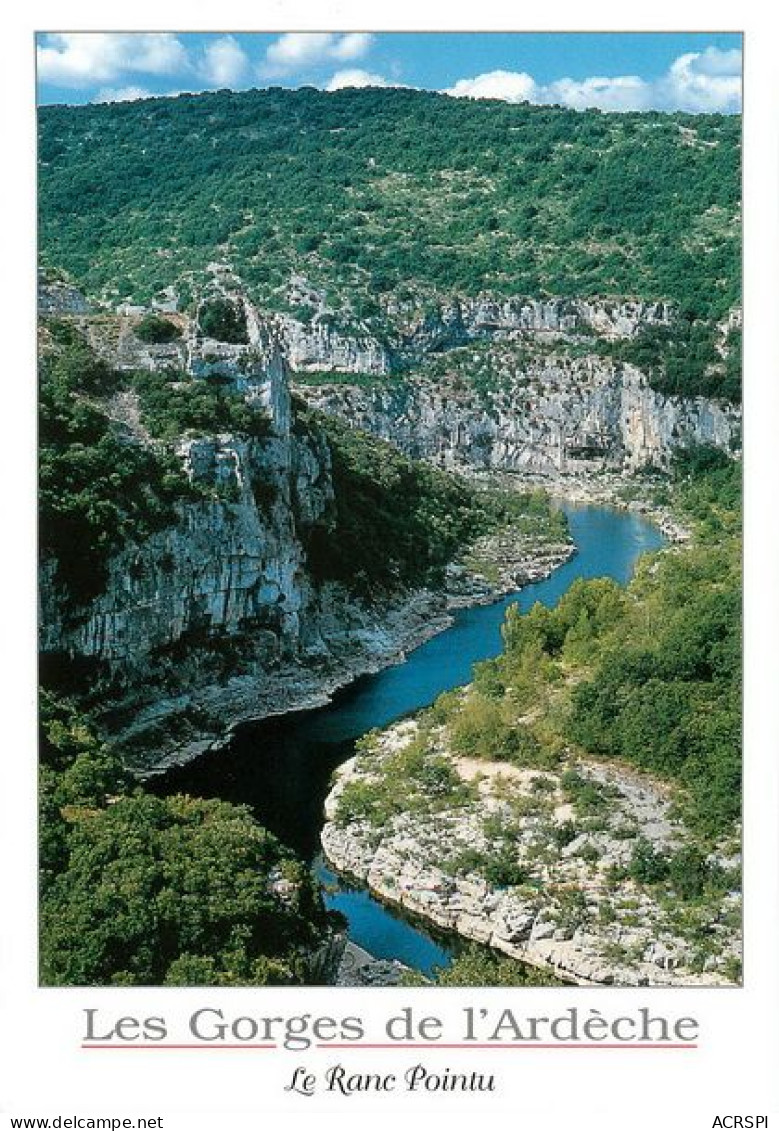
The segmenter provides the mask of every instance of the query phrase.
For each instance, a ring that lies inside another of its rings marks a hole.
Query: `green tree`
[[[255,823],[247,810],[219,802],[180,797],[161,799],[142,794],[123,798],[103,809],[72,810],[68,867],[51,882],[41,906],[41,979],[53,985],[125,984],[163,984],[172,965],[171,978],[181,977],[183,956],[211,960],[229,981],[246,975],[260,958],[279,959],[289,981],[292,976],[289,960],[298,948],[316,943],[316,925],[299,913],[309,892],[297,891],[287,900],[274,889],[274,875],[286,854],[272,835]]]

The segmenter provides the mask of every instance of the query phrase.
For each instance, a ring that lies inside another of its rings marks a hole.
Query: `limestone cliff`
[[[453,468],[497,469],[553,475],[609,469],[628,472],[648,467],[666,468],[676,447],[688,444],[711,444],[727,450],[738,444],[740,413],[733,405],[701,398],[667,398],[650,387],[646,377],[632,366],[593,356],[572,359],[552,356],[545,360],[522,361],[497,387],[478,390],[466,382],[423,378],[365,385],[300,385],[301,394],[312,404],[396,444],[407,454]]]
[[[386,324],[381,337],[365,323],[349,331],[337,326],[324,295],[298,283],[293,296],[309,314],[306,320],[285,315],[282,320],[288,345],[287,354],[293,370],[304,372],[331,371],[382,376],[415,367],[423,355],[483,340],[503,340],[527,334],[551,340],[557,337],[583,333],[600,335],[608,340],[633,337],[641,326],[668,325],[674,314],[666,303],[588,301],[575,299],[450,299],[423,313],[392,300],[386,308]]]
[[[299,282],[293,297],[308,313],[307,321],[283,318],[285,349],[293,371],[300,374],[300,393],[312,404],[396,444],[407,454],[451,467],[523,471],[551,475],[609,469],[624,471],[667,466],[675,446],[707,443],[729,450],[739,446],[740,411],[728,402],[695,397],[670,397],[654,390],[645,372],[610,357],[609,346],[676,323],[676,314],[670,303],[590,299],[449,299],[424,312],[395,300],[387,303],[385,330],[381,340],[363,324],[349,334],[335,329],[324,296]],[[311,378],[322,372],[321,383]]]

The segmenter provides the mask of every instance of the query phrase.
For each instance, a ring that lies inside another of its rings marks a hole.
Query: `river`
[[[382,726],[433,702],[440,693],[470,681],[473,663],[496,656],[501,650],[500,630],[507,607],[516,603],[524,611],[538,601],[552,607],[576,579],[608,576],[623,584],[628,581],[640,554],[661,548],[665,539],[656,527],[638,515],[605,507],[568,504],[564,507],[578,552],[549,577],[493,604],[457,611],[453,626],[413,651],[404,662],[360,680],[339,694],[328,707],[239,726],[228,747],[205,755],[156,779],[152,788],[159,793],[185,792],[202,797],[215,797],[251,806],[260,822],[314,865],[328,905],[347,916],[350,939],[378,958],[395,958],[424,973],[448,964],[457,946],[430,934],[380,903],[365,890],[352,888],[328,869],[319,854],[319,836],[323,822],[323,804],[334,768],[352,755],[355,740],[367,731]]]

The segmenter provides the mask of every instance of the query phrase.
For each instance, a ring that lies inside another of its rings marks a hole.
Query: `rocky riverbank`
[[[442,755],[456,772],[457,786],[410,806],[378,825],[365,816],[365,798],[381,789],[394,759],[410,749],[420,733],[417,720],[398,723],[364,746],[360,754],[340,767],[328,798],[321,846],[334,869],[360,881],[382,900],[401,907],[442,928],[580,985],[724,985],[737,978],[739,901],[738,861],[725,843],[709,860],[724,878],[719,898],[685,906],[630,877],[629,870],[638,844],[646,855],[675,853],[685,846],[688,834],[674,813],[672,788],[638,772],[602,762],[569,759],[555,772],[523,769],[507,764],[455,758],[434,739],[417,767],[421,782],[432,775]],[[581,818],[571,783],[607,801],[597,821]],[[497,859],[506,867],[507,842],[510,846],[512,875],[497,882],[490,868]]]

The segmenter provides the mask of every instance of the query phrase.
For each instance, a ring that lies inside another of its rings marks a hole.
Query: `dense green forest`
[[[164,287],[176,284],[185,300],[213,260],[229,261],[254,297],[267,307],[289,306],[288,283],[295,272],[327,292],[329,305],[341,315],[380,330],[390,301],[418,305],[443,294],[626,296],[674,300],[683,318],[718,319],[740,299],[740,120],[737,116],[646,113],[614,114],[451,98],[426,91],[368,89],[328,93],[308,88],[198,94],[103,105],[40,108],[40,245],[43,265],[64,270],[92,296],[147,302]]]
[[[340,920],[326,913],[307,869],[242,807],[183,796],[157,799],[132,783],[116,754],[97,739],[87,719],[69,702],[45,692],[41,695],[40,844],[41,905],[40,976],[44,985],[277,985],[310,982],[309,959]]]

